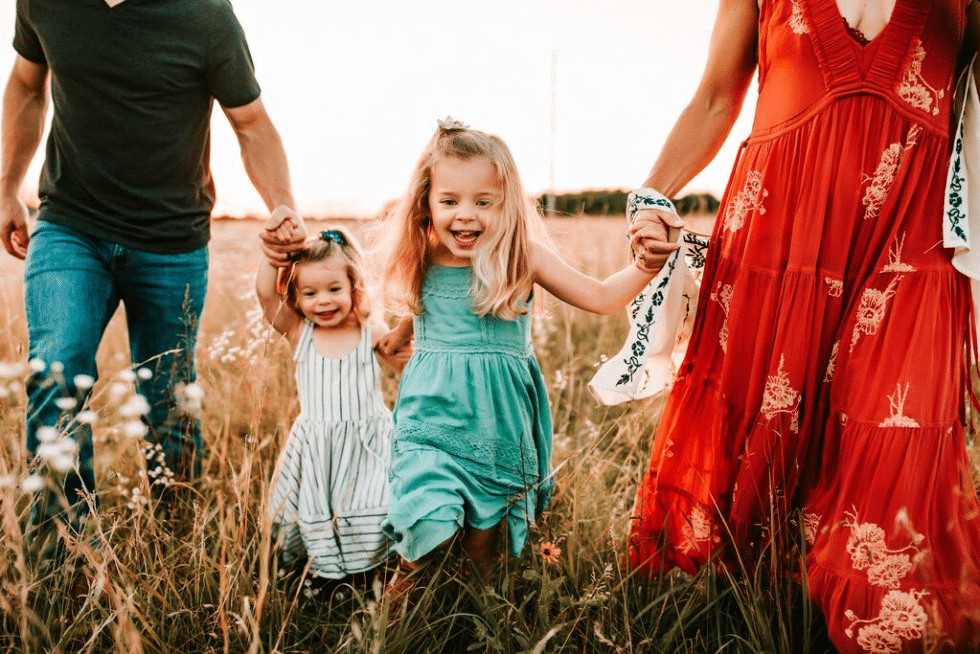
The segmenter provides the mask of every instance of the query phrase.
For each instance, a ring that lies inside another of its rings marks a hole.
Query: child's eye
[[[477,206],[482,207],[487,207],[492,205],[494,203],[490,200],[481,200],[477,201]]]
[[[337,293],[341,291],[342,290],[341,287],[337,286],[330,288],[330,292],[335,293]]]
[[[441,204],[448,206],[454,206],[456,205],[456,201],[452,199],[444,199],[440,200],[440,204]]]

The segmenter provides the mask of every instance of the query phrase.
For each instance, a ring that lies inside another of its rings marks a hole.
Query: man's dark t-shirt
[[[209,167],[210,119],[213,98],[229,109],[255,101],[260,92],[242,29],[227,0],[125,0],[111,9],[103,0],[18,0],[14,47],[26,59],[50,67],[53,119],[40,181],[41,219],[61,224],[100,239],[138,249],[164,253],[187,252],[201,247],[208,241],[210,214],[214,201],[214,187]]]

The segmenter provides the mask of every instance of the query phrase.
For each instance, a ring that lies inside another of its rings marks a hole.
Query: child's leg
[[[500,527],[499,524],[487,529],[477,529],[470,527],[464,528],[462,536],[462,547],[474,564],[482,577],[486,576],[497,559],[497,545]]]

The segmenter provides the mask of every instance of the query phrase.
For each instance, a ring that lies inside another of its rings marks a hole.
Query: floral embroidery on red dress
[[[799,408],[801,401],[800,393],[791,387],[788,375],[784,370],[785,355],[781,355],[780,364],[776,374],[767,377],[760,413],[770,421],[779,413],[788,413],[791,417],[790,430],[795,433],[799,433]]]
[[[834,343],[825,374],[824,382],[831,382],[834,376],[839,349],[840,341]]]
[[[880,612],[876,618],[868,620],[858,620],[852,611],[847,611],[844,616],[853,622],[845,631],[846,636],[853,638],[853,628],[859,625],[856,642],[864,650],[873,654],[896,654],[902,650],[902,640],[912,641],[921,639],[928,620],[925,609],[920,600],[927,595],[926,591],[913,590],[908,592],[894,590],[887,593],[882,600]]]
[[[922,65],[927,54],[923,46],[921,39],[917,39],[914,54],[905,71],[902,79],[896,88],[896,92],[902,100],[915,108],[935,115],[939,113],[938,101],[944,97],[945,93],[943,89],[935,89],[927,83],[922,75]]]
[[[873,176],[865,176],[865,181],[870,182],[862,200],[862,205],[866,208],[864,216],[865,220],[877,218],[893,183],[904,152],[909,150],[917,144],[917,138],[921,130],[921,126],[916,125],[910,128],[904,147],[900,142],[893,143],[883,151]]]
[[[733,232],[744,226],[746,218],[751,211],[755,210],[760,214],[764,214],[766,210],[761,204],[769,192],[762,187],[762,175],[760,171],[749,171],[742,189],[729,203],[724,222],[724,229]]]
[[[810,30],[809,26],[803,13],[801,0],[791,0],[792,12],[789,22],[789,26],[792,32],[798,35],[808,34]]]
[[[864,290],[858,310],[856,323],[852,335],[850,350],[853,350],[862,333],[868,335],[876,335],[884,318],[887,302],[895,293],[898,282],[902,279],[903,275],[897,275],[889,284],[884,291],[870,288]]]
[[[885,273],[908,272],[914,272],[917,268],[901,261],[902,251],[904,246],[906,234],[903,232],[901,238],[896,238],[894,245],[889,250],[889,263],[884,266],[880,272]]]
[[[718,534],[718,527],[712,521],[706,512],[699,507],[693,507],[682,529],[684,541],[679,547],[686,555],[694,551],[700,551],[700,543],[720,543],[720,538]]]
[[[710,294],[710,300],[718,302],[723,310],[725,315],[725,319],[719,331],[719,340],[722,350],[727,353],[728,339],[729,330],[728,327],[728,318],[733,292],[733,286],[729,284],[723,285],[719,281],[716,287],[716,291]]]
[[[854,638],[854,628],[858,626],[856,642],[864,650],[873,654],[892,654],[902,651],[902,640],[915,640],[921,638],[927,622],[925,609],[920,601],[928,592],[914,589],[907,592],[898,590],[901,581],[915,566],[923,555],[920,546],[925,537],[912,528],[906,512],[902,509],[896,517],[896,526],[904,527],[912,542],[902,549],[887,549],[884,529],[873,523],[859,523],[856,511],[845,514],[851,533],[846,546],[855,570],[866,570],[870,584],[891,589],[883,598],[879,612],[875,618],[862,620],[849,608],[844,615],[851,623],[844,631],[849,638]]]
[[[826,275],[823,280],[828,286],[828,296],[835,298],[841,297],[843,293],[843,281],[835,279]]]
[[[812,546],[815,542],[821,517],[820,515],[812,512],[803,512],[803,525],[804,537],[807,544]]]
[[[912,418],[904,415],[904,404],[909,392],[910,384],[906,383],[904,390],[901,384],[897,384],[896,392],[888,397],[891,407],[891,414],[879,424],[879,427],[892,427],[919,428],[920,424]]]

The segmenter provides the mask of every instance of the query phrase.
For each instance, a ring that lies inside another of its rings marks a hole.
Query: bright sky
[[[676,117],[688,101],[701,75],[717,0],[498,0],[492,3],[431,0],[332,3],[315,0],[233,0],[233,5],[247,35],[266,106],[283,138],[291,168],[294,190],[300,210],[308,214],[369,213],[404,191],[410,171],[440,117],[452,115],[477,128],[500,135],[513,150],[527,191],[538,194],[549,189],[552,160],[557,191],[634,186],[643,180]],[[237,214],[264,211],[242,168],[236,141],[221,111],[214,111],[212,165],[221,203],[216,211]],[[722,192],[739,143],[749,132],[754,94],[750,95],[741,118],[720,155],[687,189]],[[5,81],[13,61],[12,41],[15,0],[0,0],[0,73]],[[551,136],[553,55],[557,63],[555,78],[555,143]],[[29,172],[28,185],[36,186],[40,154]]]

